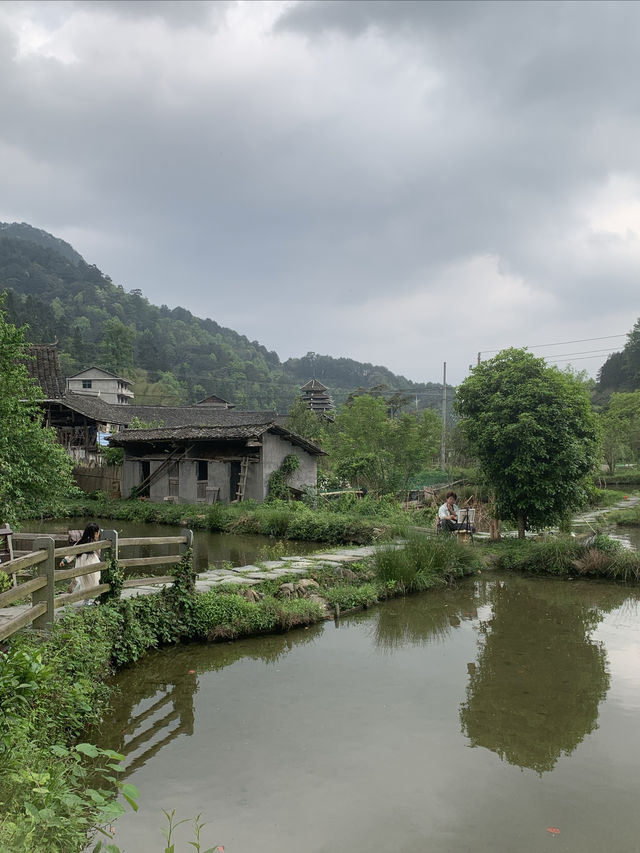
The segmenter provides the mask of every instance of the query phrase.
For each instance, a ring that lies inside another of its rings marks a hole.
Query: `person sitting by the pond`
[[[474,510],[465,508],[461,511],[455,502],[457,500],[457,496],[455,492],[451,491],[447,493],[445,503],[441,505],[438,512],[437,531],[439,532],[444,531],[449,532],[464,531],[472,534],[476,532],[476,528],[472,525]]]
[[[438,518],[437,527],[438,531],[446,531],[451,532],[462,529],[463,525],[458,524],[458,517],[460,512],[459,508],[455,502],[457,499],[457,494],[450,490],[445,497],[445,502],[440,507],[438,513]]]
[[[74,578],[67,589],[67,593],[88,590],[100,584],[100,571],[96,571]],[[100,562],[100,557],[97,551],[89,551],[73,556],[64,557],[60,562],[60,566],[66,566],[75,560],[75,569],[82,569],[90,565]],[[100,540],[100,528],[98,524],[94,522],[90,522],[85,528],[80,539],[74,544],[81,545]]]

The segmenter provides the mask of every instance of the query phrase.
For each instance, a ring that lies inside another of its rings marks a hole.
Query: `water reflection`
[[[321,626],[280,635],[270,635],[256,640],[238,641],[216,645],[192,645],[166,649],[147,655],[142,663],[121,671],[117,676],[118,692],[113,711],[100,728],[101,742],[125,755],[127,776],[141,768],[161,750],[179,736],[192,736],[194,732],[194,699],[199,687],[199,676],[208,672],[221,670],[240,660],[252,659],[273,665],[297,646],[313,642],[322,630]],[[188,669],[185,664],[185,651],[188,651]]]
[[[378,609],[377,618],[374,629],[374,638],[377,648],[389,652],[399,649],[407,644],[420,645],[436,641],[445,641],[453,628],[459,627],[463,621],[472,621],[478,617],[478,608],[487,603],[486,584],[478,582],[453,590],[444,590],[438,595],[434,594],[390,601]]]
[[[508,763],[541,773],[552,770],[561,755],[569,755],[584,738],[597,727],[599,705],[605,698],[609,685],[606,653],[603,645],[593,639],[592,634],[606,613],[622,604],[629,592],[623,588],[584,582],[562,582],[512,577],[507,583],[495,581],[486,585],[492,613],[478,623],[479,653],[476,662],[468,664],[467,700],[461,706],[460,716],[463,732],[474,746],[481,746],[493,751]]]

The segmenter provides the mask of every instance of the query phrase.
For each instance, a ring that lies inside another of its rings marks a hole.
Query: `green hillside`
[[[314,375],[329,388],[337,405],[358,389],[384,385],[391,389],[407,389],[414,407],[417,398],[419,408],[439,408],[440,385],[433,383],[414,383],[380,366],[310,353],[303,357],[282,362],[276,353],[211,319],[200,319],[184,309],[152,305],[138,289],[127,292],[94,266],[87,263],[69,244],[25,223],[0,223],[0,291],[6,291],[5,308],[12,323],[29,325],[27,336],[32,343],[58,342],[63,371],[67,376],[93,363],[133,379],[136,402],[152,404],[189,403],[215,393],[242,408],[273,408],[286,413],[302,384]]]

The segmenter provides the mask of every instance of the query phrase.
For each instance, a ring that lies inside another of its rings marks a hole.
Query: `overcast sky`
[[[0,5],[0,221],[26,221],[61,237],[128,291],[139,287],[152,303],[183,306],[261,342],[284,358],[313,351],[386,365],[414,380],[439,381],[445,359],[448,381],[459,383],[478,352],[625,334],[638,318],[640,251],[640,4],[627,2],[270,2],[5,2]],[[539,355],[567,354],[574,367],[596,372],[608,352],[622,348],[624,336],[532,351]]]

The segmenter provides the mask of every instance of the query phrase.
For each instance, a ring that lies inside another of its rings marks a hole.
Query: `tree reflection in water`
[[[479,653],[477,661],[468,665],[469,677],[466,702],[461,706],[460,717],[463,731],[474,746],[481,746],[493,751],[510,764],[542,773],[553,769],[560,756],[569,755],[584,738],[597,727],[599,703],[605,698],[609,683],[605,649],[590,637],[605,614],[623,603],[630,591],[623,587],[593,582],[574,582],[510,576],[506,581],[491,581],[487,584],[492,613],[488,619],[479,623]]]
[[[388,601],[378,609],[374,635],[376,646],[381,650],[392,651],[408,644],[419,645],[436,641],[444,641],[452,629],[459,626],[463,620],[470,621],[477,618],[477,608],[487,603],[485,587],[483,583],[477,582],[463,585],[437,594],[431,593]]]

